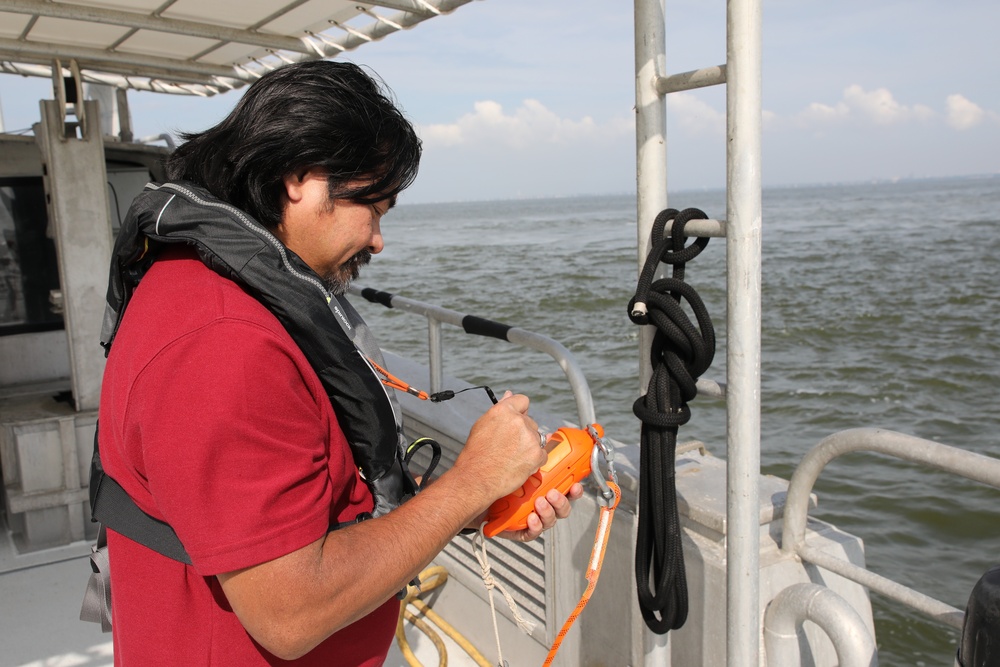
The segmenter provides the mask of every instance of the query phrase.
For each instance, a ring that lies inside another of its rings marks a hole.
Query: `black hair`
[[[185,141],[166,161],[167,176],[172,180],[188,180],[209,190],[214,196],[245,211],[271,230],[280,224],[284,206],[284,178],[302,169],[317,167],[327,171],[331,197],[370,203],[394,196],[411,184],[417,174],[422,146],[412,126],[390,98],[386,86],[352,63],[315,60],[282,66],[266,74],[251,85],[231,113],[217,125],[202,132],[181,135]]]

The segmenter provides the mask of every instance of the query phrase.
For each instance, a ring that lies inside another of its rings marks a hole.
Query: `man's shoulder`
[[[142,330],[143,334],[163,343],[208,326],[226,325],[241,328],[251,327],[265,330],[291,344],[291,339],[273,313],[237,283],[206,266],[191,247],[167,248],[141,280],[126,310],[122,334],[130,328]]]
[[[236,282],[205,265],[190,246],[166,249],[161,259],[154,263],[140,285],[146,284],[157,291],[160,298],[167,298],[179,301],[188,307],[200,308],[210,313],[217,313],[221,315],[241,313],[249,316],[253,315],[268,314],[270,321],[278,322],[268,309]]]

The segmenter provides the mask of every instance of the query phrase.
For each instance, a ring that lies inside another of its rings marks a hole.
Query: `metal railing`
[[[443,361],[444,355],[441,331],[441,324],[455,325],[471,334],[492,337],[548,354],[559,364],[567,378],[575,400],[580,427],[596,422],[596,415],[589,385],[580,367],[570,351],[557,341],[540,334],[428,303],[352,284],[349,291],[373,303],[378,303],[388,308],[409,312],[425,317],[428,324],[428,362],[431,393],[441,391],[443,383]]]
[[[650,247],[650,231],[657,213],[667,207],[667,185],[666,94],[722,84],[726,86],[727,113],[726,172],[727,213],[725,221],[715,221],[712,235],[725,236],[727,251],[727,492],[729,500],[727,507],[727,667],[756,667],[759,650],[759,525],[761,314],[761,157],[762,109],[761,100],[762,0],[727,0],[726,63],[670,76],[666,72],[665,0],[635,0],[636,145],[638,266],[640,271]],[[670,664],[665,637],[647,635],[646,665]],[[640,392],[647,386],[652,371],[646,359],[652,338],[651,331],[640,332]]]
[[[799,628],[805,620],[812,621],[825,632],[834,647],[840,667],[872,667],[877,664],[876,644],[864,621],[854,608],[833,590],[813,583],[799,583],[781,590],[766,609],[764,623],[764,641],[768,664],[777,667],[802,664],[801,656]]]
[[[872,428],[859,428],[839,432],[825,438],[809,451],[796,469],[790,481],[784,514],[782,550],[857,583],[929,616],[940,623],[961,630],[964,619],[962,611],[932,597],[809,546],[804,542],[809,499],[814,485],[825,466],[838,456],[857,451],[877,452],[942,470],[1000,489],[1000,460],[947,445],[891,431]]]

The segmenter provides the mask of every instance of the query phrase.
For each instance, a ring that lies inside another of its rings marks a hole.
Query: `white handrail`
[[[1000,489],[1000,460],[947,445],[888,430],[872,428],[858,428],[838,432],[822,440],[807,453],[796,469],[790,481],[783,520],[782,550],[858,583],[916,610],[945,625],[961,630],[964,616],[962,611],[892,580],[841,560],[805,545],[805,534],[809,500],[813,487],[822,471],[832,460],[847,453],[864,451],[881,453],[953,473]]]
[[[802,664],[798,630],[804,621],[809,620],[817,625],[827,634],[835,649],[840,667],[875,667],[877,663],[877,654],[875,642],[865,623],[855,609],[839,595],[830,589],[813,583],[800,583],[784,589],[770,602],[765,613],[764,628],[764,641],[768,667],[781,667]]]
[[[596,415],[589,383],[571,352],[558,342],[546,336],[516,327],[510,327],[496,323],[491,323],[506,331],[504,341],[546,353],[558,363],[566,376],[575,400],[581,427],[596,422]],[[446,323],[462,328],[470,315],[439,306],[397,295],[371,290],[378,298],[369,300],[382,303],[388,307],[421,315],[427,319],[428,325],[430,385],[431,394],[441,390],[443,352],[439,324]],[[362,297],[370,288],[352,284],[349,292]]]

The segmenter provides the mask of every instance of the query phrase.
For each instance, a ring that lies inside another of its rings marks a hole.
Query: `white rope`
[[[491,574],[491,568],[488,561],[484,528],[487,522],[483,522],[478,531],[472,538],[473,548],[473,553],[479,563],[484,584],[487,590],[497,645],[498,661],[498,667],[508,667],[503,658],[495,606],[492,592],[494,588],[498,589],[503,595],[514,618],[519,628],[527,634],[531,634],[536,624],[522,617],[513,598],[501,583],[497,582]]]

